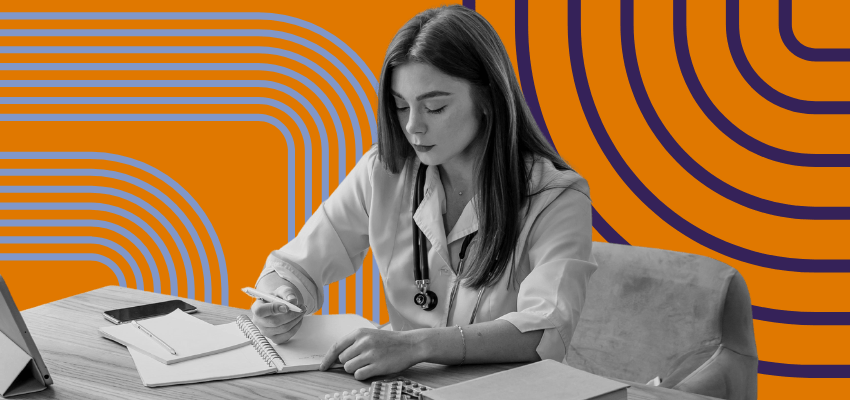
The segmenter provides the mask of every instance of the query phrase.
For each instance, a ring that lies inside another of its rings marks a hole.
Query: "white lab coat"
[[[413,279],[413,262],[411,200],[419,161],[414,159],[397,175],[385,170],[378,158],[377,149],[372,149],[363,157],[335,191],[308,220],[294,240],[270,254],[260,278],[273,271],[293,284],[301,291],[308,314],[322,307],[324,285],[349,277],[362,265],[367,249],[371,247],[383,281],[392,329],[399,330],[445,326],[450,294],[456,278],[460,250],[464,237],[478,229],[478,221],[473,206],[474,199],[467,204],[451,232],[445,233],[442,215],[445,211],[445,196],[437,168],[430,165],[427,170],[424,198],[413,217],[430,242],[428,249],[430,288],[439,298],[437,307],[429,312],[414,304],[413,297],[418,292]],[[544,330],[537,352],[542,359],[551,359],[563,362],[584,303],[587,282],[596,268],[591,252],[591,205],[587,181],[573,171],[557,171],[548,160],[537,159],[532,168],[532,193],[551,187],[531,197],[529,204],[520,211],[525,216],[515,252],[518,264],[514,273],[520,285],[508,285],[509,270],[496,285],[486,289],[481,300],[475,323],[502,319],[510,322],[522,332]],[[479,292],[461,284],[447,326],[468,324]],[[470,268],[475,259],[467,255],[464,269]],[[477,234],[469,249],[483,238]]]

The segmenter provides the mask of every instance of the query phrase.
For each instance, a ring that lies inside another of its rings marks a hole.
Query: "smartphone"
[[[130,322],[134,320],[138,320],[165,315],[179,309],[187,313],[193,313],[197,311],[195,307],[181,300],[172,300],[168,301],[143,305],[132,307],[105,311],[103,315],[105,319],[115,324],[121,324]]]

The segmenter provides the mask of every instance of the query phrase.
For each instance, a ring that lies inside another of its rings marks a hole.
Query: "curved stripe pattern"
[[[302,132],[301,136],[304,143],[306,164],[305,171],[305,214],[308,219],[312,212],[312,145],[306,124],[297,112],[287,105],[277,100],[260,97],[0,97],[0,104],[115,104],[178,105],[209,104],[223,105],[230,104],[265,105],[273,107],[284,113],[293,120]],[[322,149],[322,181],[323,199],[327,198],[328,172],[328,161],[329,157],[326,136],[323,136],[321,145]],[[284,125],[280,119],[270,116],[277,121],[277,125]],[[294,149],[288,148],[288,154],[292,155]]]
[[[270,54],[280,56],[300,63],[323,78],[331,87],[340,99],[348,114],[354,134],[355,152],[356,161],[363,155],[363,147],[361,137],[360,123],[351,101],[335,78],[322,67],[300,54],[285,50],[258,46],[0,46],[0,53],[53,54],[235,54]],[[318,86],[304,76],[288,68],[272,64],[256,64],[260,65],[273,65],[264,70],[278,73],[297,80],[322,99],[326,107],[332,103]],[[361,102],[367,115],[372,115],[372,107],[364,93]],[[178,63],[182,66],[189,65],[207,65],[216,66],[222,63]],[[373,142],[378,125],[370,126]],[[0,29],[0,36],[5,36],[1,33],[11,30]],[[209,70],[204,68],[190,68],[194,70]],[[79,62],[66,65],[79,66]],[[331,106],[329,110],[337,111]],[[337,135],[343,134],[341,129]],[[323,143],[323,147],[327,147],[327,143]]]
[[[130,266],[132,270],[136,284],[136,289],[144,290],[144,282],[138,264],[129,252],[121,246],[110,240],[97,237],[71,236],[0,236],[0,244],[94,244],[106,247],[118,253]]]
[[[850,365],[801,365],[777,363],[764,361],[760,360],[758,364],[758,374],[786,377],[803,378],[850,378]]]
[[[792,0],[779,0],[779,4],[778,25],[781,39],[790,52],[799,58],[809,61],[820,62],[845,62],[850,61],[850,49],[844,48],[815,48],[809,47],[801,43],[794,34],[792,20],[793,22],[793,13]]]
[[[319,115],[317,109],[302,95],[292,88],[275,82],[259,80],[0,80],[0,87],[28,88],[33,87],[60,87],[113,88],[119,87],[124,88],[134,87],[201,88],[223,87],[230,88],[251,88],[256,87],[273,89],[285,93],[294,99],[307,110],[316,125],[322,140],[322,192],[323,200],[329,196],[328,181],[327,131],[324,122]],[[337,180],[341,183],[346,175],[346,140],[344,135],[338,133],[337,138],[338,145],[339,165]],[[343,132],[342,124],[337,111],[325,94],[317,87],[310,90],[320,90],[317,94],[325,107],[327,107],[332,119],[336,132]],[[262,99],[260,104],[264,104],[280,109],[278,101],[262,97],[252,97],[249,99]],[[300,81],[307,81],[305,76],[290,71]],[[302,128],[305,133],[307,128]]]
[[[515,25],[517,65],[523,93],[527,104],[538,126],[546,139],[554,149],[556,149],[545,121],[536,91],[533,74],[530,55],[528,25],[528,0],[516,0],[515,5]]]
[[[110,259],[99,254],[83,253],[0,253],[0,261],[95,261],[107,266],[113,272],[121,287],[126,287],[126,279],[123,273],[115,262]]]
[[[355,140],[356,161],[362,156],[361,130],[359,120],[352,104],[342,87],[326,70],[311,60],[297,53],[281,49],[258,46],[1,46],[0,53],[57,54],[209,54],[269,54],[283,57],[297,62],[307,67],[326,81],[332,88],[344,106],[352,122]],[[371,104],[359,84],[355,87],[369,121],[371,135],[374,142],[377,128],[374,118]],[[301,78],[299,82],[311,88],[314,93],[321,91],[316,84],[299,74],[287,68],[272,64],[258,64],[262,65],[274,65],[267,70],[288,76]],[[219,65],[223,63],[196,63],[190,65]],[[0,36],[15,36],[2,34],[15,30],[6,30],[0,29]],[[126,33],[118,36],[147,36]],[[192,68],[203,70],[208,70],[204,68]],[[184,66],[190,63],[179,63]]]
[[[568,37],[570,60],[576,87],[581,105],[592,131],[603,152],[617,173],[636,196],[659,217],[672,227],[698,243],[717,252],[745,262],[769,268],[803,272],[850,272],[850,260],[810,260],[786,258],[760,253],[728,243],[701,230],[674,212],[656,197],[637,177],[619,153],[609,136],[595,105],[587,77],[583,57],[581,23],[581,1],[573,0],[568,3]],[[759,361],[759,373],[771,375],[787,376],[826,377],[845,374],[848,367],[839,365],[831,366],[779,364]],[[623,0],[622,5],[623,13],[630,15],[633,8],[632,0]],[[625,17],[621,24],[630,24]]]
[[[161,282],[156,264],[150,251],[144,243],[134,234],[122,226],[105,221],[93,220],[28,220],[16,219],[14,220],[0,220],[0,228],[17,227],[91,227],[109,230],[121,236],[132,243],[142,254],[151,271],[153,282],[153,288],[155,293],[161,293]],[[176,281],[172,285],[172,290],[171,294],[177,295],[177,290]]]
[[[700,229],[677,214],[659,199],[641,182],[622,157],[613,143],[600,117],[591,93],[584,65],[581,36],[581,1],[570,1],[568,11],[568,39],[571,66],[580,103],[596,140],[611,165],[634,194],[652,211],[673,228],[700,244],[719,253],[741,261],[771,269],[802,272],[850,272],[850,260],[814,259],[802,259],[782,257],[761,253],[729,243]]]
[[[94,152],[0,152],[0,159],[41,159],[96,160],[115,162],[134,167],[152,175],[163,182],[180,195],[183,200],[187,202],[202,222],[213,244],[219,266],[222,305],[227,305],[229,297],[227,272],[226,263],[221,245],[216,232],[209,219],[195,199],[181,186],[174,180],[159,170],[145,163],[128,157],[106,153]],[[170,271],[174,271],[173,261],[167,248],[156,232],[145,222],[134,215],[119,208],[95,203],[86,203],[96,209],[120,215],[132,221],[142,228],[155,242],[161,250]],[[172,294],[176,294],[176,276],[172,276]],[[4,209],[3,205],[9,203],[0,203],[0,210]]]
[[[215,122],[228,121],[251,122],[266,122],[276,127],[287,138],[288,152],[293,152],[294,144],[288,128],[273,117],[262,114],[0,114],[0,121],[60,121],[67,122],[110,121],[130,122],[145,121],[196,121]],[[294,155],[290,154],[287,158],[288,186],[288,204],[294,204],[295,184],[295,164]],[[290,240],[296,235],[294,209],[288,206],[288,233]]]
[[[377,79],[359,55],[341,40],[326,30],[314,24],[294,17],[271,13],[249,12],[102,12],[9,12],[0,14],[0,19],[19,20],[27,20],[31,19],[38,20],[266,20],[280,22],[297,26],[315,33],[329,41],[342,50],[355,63],[370,82],[376,93],[378,86]]]
[[[273,30],[241,29],[214,30],[210,29],[192,30],[171,30],[165,29],[143,30],[3,30],[0,34],[26,36],[58,36],[63,35],[84,36],[265,36],[291,41],[313,50],[338,68],[352,86],[363,104],[369,124],[373,141],[375,141],[376,122],[371,107],[363,89],[345,65],[329,52],[312,42],[288,33]],[[372,85],[373,90],[377,91],[377,80],[358,56],[340,40],[324,30],[312,24],[294,18],[272,14],[260,13],[0,13],[0,18],[17,19],[225,19],[266,19],[293,24],[312,31],[329,40],[351,57]],[[210,51],[214,47],[178,48],[158,48],[153,52],[164,53],[172,52],[185,53],[260,53],[280,55],[300,62],[309,67],[329,82],[345,105],[352,122],[356,142],[355,155],[358,160],[362,154],[360,127],[356,114],[347,97],[333,78],[316,64],[298,54],[274,48],[231,46],[233,47],[215,47],[216,51]],[[340,142],[343,161],[340,165],[340,182],[344,174],[344,138]],[[107,48],[75,47],[75,51],[82,49],[87,53],[98,52]],[[326,166],[323,181],[323,200],[328,196]],[[150,47],[134,47],[127,53],[136,53],[156,48]],[[362,289],[362,277],[358,273],[357,288]],[[39,48],[38,53],[50,52],[48,47]],[[69,48],[51,48],[65,53]],[[294,229],[290,229],[290,239],[294,234]],[[325,141],[323,148],[326,155],[327,145]],[[18,52],[24,49],[7,48]],[[309,208],[310,201],[306,201],[305,208]],[[308,209],[305,213],[309,219],[310,212]],[[307,185],[311,184],[312,179],[307,179]],[[115,50],[119,47],[112,47],[106,50]],[[312,171],[308,166],[306,172]],[[30,48],[23,52],[34,50]],[[308,193],[312,192],[308,186]],[[308,159],[311,153],[307,152]]]
[[[698,78],[690,53],[687,28],[687,1],[677,1],[673,3],[674,33],[675,50],[682,75],[693,98],[702,111],[715,126],[730,139],[740,146],[757,155],[781,163],[798,166],[815,167],[850,167],[850,154],[816,154],[792,152],[774,147],[764,143],[747,134],[728,119],[711,100]]]
[[[621,10],[621,39],[626,72],[636,102],[645,120],[662,146],[681,167],[706,187],[727,199],[750,209],[772,215],[789,218],[813,220],[850,220],[850,207],[818,207],[793,205],[775,202],[752,195],[737,188],[716,177],[691,157],[675,140],[659,117],[649,97],[642,79],[636,53],[634,34],[634,0],[623,0]]]
[[[116,189],[97,186],[0,186],[0,193],[81,193],[102,194],[117,197],[132,203],[148,212],[152,216],[166,229],[180,252],[189,287],[189,297],[194,299],[194,275],[187,249],[173,225],[161,212],[144,200],[132,194]],[[124,174],[110,173],[103,173],[99,170],[94,170],[90,173],[85,170],[49,170],[12,170],[0,169],[0,176],[103,176],[118,179]],[[202,263],[204,272],[204,281],[205,293],[211,293],[211,283],[208,263]],[[172,263],[167,266],[171,283],[172,293],[177,293],[176,278],[176,272]],[[155,264],[149,264],[151,274],[156,277],[155,287],[159,287],[159,273]],[[207,258],[202,246],[197,248],[200,257],[203,253],[202,260]],[[195,228],[190,224],[185,227],[191,232]],[[182,210],[171,208],[175,213]],[[194,236],[199,238],[196,231]]]
[[[850,325],[850,312],[804,312],[780,310],[753,306],[753,318],[764,321],[786,324],[803,325]]]
[[[740,17],[739,0],[727,0],[726,7],[726,26],[728,46],[735,64],[744,80],[762,97],[774,104],[789,111],[806,114],[850,114],[850,101],[815,101],[798,99],[777,91],[761,78],[749,62],[744,51],[740,34]]]
[[[177,280],[174,265],[169,251],[164,242],[152,227],[139,217],[132,213],[119,207],[100,203],[74,202],[69,203],[51,202],[25,203],[0,202],[0,210],[17,211],[51,210],[70,211],[75,211],[79,210],[88,211],[99,211],[106,212],[120,216],[134,223],[148,235],[156,244],[162,253],[168,268],[171,285],[172,295],[176,295],[177,291]],[[190,298],[194,296],[194,285],[189,285]],[[194,279],[191,275],[187,274],[187,279]]]
[[[515,25],[518,71],[524,97],[535,120],[545,138],[556,152],[558,152],[547,126],[536,92],[533,76],[530,53],[528,27],[528,0],[517,0],[515,4]],[[606,221],[592,205],[592,225],[603,238],[610,243],[629,245],[627,241]],[[474,1],[469,5],[463,4],[474,10]]]

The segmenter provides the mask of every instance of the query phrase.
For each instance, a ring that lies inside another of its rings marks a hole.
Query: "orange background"
[[[291,97],[270,88],[173,87],[64,88],[0,87],[0,97],[251,97],[277,100],[292,108],[305,121],[313,148],[304,148],[301,130],[292,118],[274,107],[259,104],[185,105],[90,104],[68,105],[0,104],[0,114],[227,114],[266,115],[280,120],[293,134],[294,149],[289,149],[280,130],[264,122],[0,122],[0,152],[104,152],[142,161],[171,177],[197,201],[215,229],[227,263],[229,306],[248,308],[251,301],[238,290],[253,284],[269,252],[287,242],[288,207],[295,207],[295,228],[304,224],[305,170],[312,169],[311,209],[322,201],[322,158],[318,128],[305,108]],[[637,105],[625,70],[620,32],[620,4],[616,1],[582,2],[582,39],[588,82],[601,118],[620,154],[645,185],[673,211],[701,229],[734,245],[775,256],[817,259],[848,259],[847,220],[802,220],[769,215],[732,202],[703,185],[682,168],[658,142]],[[700,254],[720,260],[739,270],[747,281],[754,305],[778,310],[850,312],[849,274],[788,272],[749,264],[718,253],[686,237],[653,213],[625,184],[601,150],[587,122],[575,88],[567,42],[567,1],[529,2],[529,43],[537,97],[558,152],[591,183],[594,207],[629,244]],[[641,75],[656,112],[679,144],[697,162],[721,180],[745,192],[774,202],[808,206],[849,206],[848,169],[799,167],[765,159],[735,144],[707,119],[691,96],[680,71],[674,46],[672,2],[635,2],[635,43]],[[762,98],[743,80],[730,55],[726,39],[725,2],[688,1],[688,33],[691,56],[699,79],[711,99],[729,120],[760,141],[788,151],[815,153],[850,153],[849,115],[805,115],[783,109]],[[335,131],[330,113],[317,96],[297,80],[269,71],[72,71],[0,70],[0,80],[257,80],[276,82],[297,90],[316,108],[327,129],[330,192],[336,187],[340,158],[337,140],[345,138],[345,170],[355,165],[355,134],[341,99],[321,76],[293,59],[267,54],[29,54],[0,52],[0,63],[259,63],[286,67],[305,76],[327,94],[340,116],[343,132]],[[0,20],[0,29],[262,29],[295,34],[325,48],[350,70],[367,96],[372,109],[363,108],[354,88],[334,65],[304,46],[271,37],[166,37],[0,36],[0,46],[260,46],[287,50],[303,55],[332,74],[353,104],[362,132],[362,153],[372,145],[366,113],[374,113],[378,100],[367,76],[345,52],[315,32],[286,23],[260,20]],[[77,2],[2,3],[0,12],[118,11],[195,12],[264,12],[292,16],[319,26],[342,40],[367,64],[370,75],[379,76],[385,48],[398,28],[416,13],[445,1],[321,2],[263,1],[149,1],[142,5],[101,1]],[[146,232],[125,218],[102,211],[0,211],[0,220],[68,219],[109,221],[134,233],[150,251],[158,269],[163,293],[187,297],[189,289],[177,242],[185,244],[193,270],[195,298],[204,300],[204,282],[198,249],[181,220],[149,191],[116,179],[90,176],[0,177],[0,186],[98,186],[122,190],[146,201],[164,215],[180,236],[174,240],[153,215],[128,201],[105,194],[0,193],[0,203],[88,202],[117,206],[142,218],[163,240],[174,261],[178,291],[173,294],[162,251]],[[776,1],[743,1],[740,10],[742,43],[751,65],[770,86],[790,96],[808,100],[847,100],[849,63],[804,61],[791,54],[779,38]],[[0,261],[0,270],[21,310],[118,282],[104,264],[92,261]],[[789,325],[756,320],[755,330],[760,360],[790,364],[850,364],[850,327]],[[91,253],[106,256],[121,268],[129,286],[153,291],[151,270],[138,247],[110,229],[74,227],[0,227],[0,237],[54,236],[107,238],[128,251],[141,270],[143,283],[136,282],[129,263],[118,253],[98,244],[0,244],[0,253]],[[0,160],[0,169],[96,169],[121,172],[155,186],[177,204],[197,230],[210,266],[211,302],[222,303],[219,263],[211,236],[194,210],[174,189],[149,173],[125,164],[99,160]],[[809,47],[850,47],[850,33],[844,23],[850,9],[845,2],[793,2],[794,32]],[[849,379],[804,379],[759,375],[759,391],[762,398],[816,397],[849,391]],[[364,317],[386,322],[386,308],[372,315],[372,267],[370,254],[363,268],[364,295],[357,293],[354,278],[346,280],[346,310],[340,310],[338,284],[331,284],[329,313],[354,312],[357,295],[362,296]],[[497,29],[517,68],[514,1],[478,1],[475,8]],[[287,150],[295,154],[295,204],[288,204]],[[307,152],[312,153],[312,165],[305,165]],[[595,231],[594,240],[606,241]]]

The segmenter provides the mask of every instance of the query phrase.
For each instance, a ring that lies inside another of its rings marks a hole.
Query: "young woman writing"
[[[492,26],[478,14],[459,5],[425,10],[403,26],[389,45],[380,78],[377,149],[369,150],[335,191],[310,218],[295,239],[269,256],[256,288],[301,304],[309,314],[322,307],[324,285],[354,274],[371,246],[383,281],[392,330],[363,329],[350,334],[329,350],[321,366],[324,370],[338,359],[357,380],[397,372],[423,361],[446,364],[516,362],[550,359],[563,361],[583,306],[587,281],[596,268],[591,253],[591,205],[587,182],[572,170],[544,140],[526,104],[506,50]],[[254,322],[273,342],[285,342],[297,332],[303,316],[280,305],[257,301],[253,306]]]

